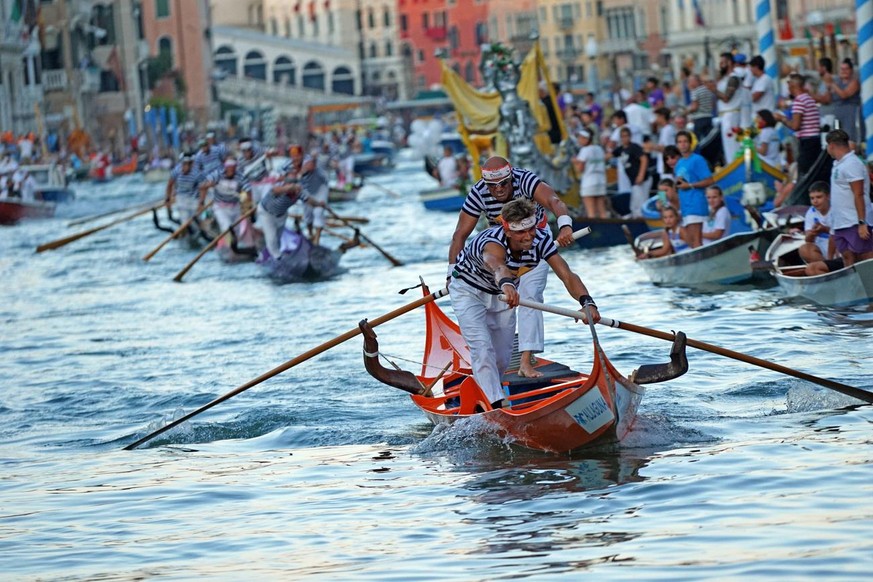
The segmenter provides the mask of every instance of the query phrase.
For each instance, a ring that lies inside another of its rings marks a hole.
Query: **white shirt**
[[[585,162],[585,166],[583,172],[580,182],[583,195],[588,191],[596,192],[600,194],[606,194],[605,154],[603,148],[598,145],[590,144],[581,149],[576,156],[578,160]],[[602,190],[597,192],[598,187]]]
[[[830,227],[828,219],[831,215],[830,213],[823,215],[814,207],[810,207],[807,211],[804,217],[804,231],[809,231],[814,227],[816,223],[820,223],[825,226]],[[815,243],[819,248],[826,259],[828,255],[828,243],[830,236],[830,232],[821,232],[816,236]]]
[[[757,146],[758,145],[766,143],[768,147],[766,154],[759,154],[762,160],[776,169],[780,169],[782,165],[781,161],[780,144],[779,138],[775,128],[771,127],[762,128],[755,140]]]
[[[457,160],[452,156],[447,156],[440,159],[437,165],[437,167],[441,185],[445,187],[453,186],[457,184],[459,176],[459,172]]]
[[[726,206],[723,206],[718,209],[713,217],[708,217],[705,222],[704,220],[702,232],[705,233],[710,233],[719,230],[723,230],[722,239],[730,234],[731,216],[729,211]],[[710,244],[720,239],[708,239],[704,238],[703,240],[704,244]]]
[[[759,93],[763,93],[758,100],[752,102],[752,111],[756,113],[762,109],[766,109],[773,112],[776,106],[776,100],[773,79],[769,77],[765,72],[762,75],[754,79],[751,89],[751,94]]]
[[[652,115],[651,110],[636,103],[630,103],[623,108],[627,118],[628,125],[635,127],[641,132],[643,136],[647,136],[651,134],[652,122]],[[634,138],[632,141],[636,141]]]
[[[865,165],[853,152],[849,151],[842,158],[834,161],[831,176],[831,209],[829,213],[831,226],[835,230],[851,227],[858,225],[859,219],[855,205],[855,199],[850,184],[863,180],[864,186],[863,195],[866,211],[866,220],[867,224],[873,224],[873,205],[869,199],[870,181]]]

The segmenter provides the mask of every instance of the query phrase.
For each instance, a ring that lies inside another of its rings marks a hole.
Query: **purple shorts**
[[[833,239],[838,252],[842,253],[848,250],[857,255],[866,253],[873,252],[873,235],[867,240],[862,239],[858,234],[858,230],[857,226],[844,228],[833,231]]]

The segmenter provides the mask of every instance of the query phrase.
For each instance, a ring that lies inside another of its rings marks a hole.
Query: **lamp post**
[[[598,84],[599,85],[597,61],[598,51],[598,43],[593,35],[589,35],[585,47],[586,55],[589,60],[589,73],[588,77],[589,83],[589,88],[596,98],[599,90]]]

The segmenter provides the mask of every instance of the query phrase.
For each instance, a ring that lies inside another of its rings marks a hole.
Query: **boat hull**
[[[773,275],[782,293],[788,298],[801,298],[825,307],[845,307],[873,302],[873,259],[869,259],[844,268],[821,275],[809,276],[794,276],[787,274],[797,269],[792,265],[784,265],[780,259],[798,248],[804,241],[790,235],[780,235],[771,245],[765,257],[776,265]]]
[[[450,212],[458,212],[462,207],[466,198],[465,194],[455,187],[441,187],[439,188],[424,190],[419,193],[419,198],[427,210]]]
[[[22,220],[29,219],[44,218],[48,218],[54,215],[55,209],[55,204],[47,202],[25,202],[17,200],[0,200],[0,224],[5,225],[12,225]]]
[[[772,240],[775,235],[773,231],[758,231],[731,235],[708,245],[666,256],[638,261],[653,283],[668,286],[699,286],[711,284],[719,285],[741,283],[753,279],[756,275],[752,268],[748,246],[753,246],[757,251],[765,240]]]

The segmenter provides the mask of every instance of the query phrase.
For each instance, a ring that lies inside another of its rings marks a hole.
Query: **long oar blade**
[[[179,226],[179,228],[162,241],[158,246],[143,257],[143,261],[147,262],[163,248],[167,244],[172,240],[180,236],[190,225],[197,217],[200,213],[195,213]],[[209,201],[203,208],[204,211],[212,205],[213,201]]]
[[[253,207],[252,209],[242,215],[231,225],[224,231],[218,235],[204,247],[198,255],[191,261],[174,277],[174,281],[181,282],[186,273],[208,252],[217,245],[222,238],[228,234],[241,222],[255,213],[256,209]]]
[[[755,357],[694,339],[688,338],[686,345],[702,350],[798,378],[827,388],[868,403],[873,403],[873,393],[828,379],[819,377]],[[600,324],[672,342],[675,338],[674,334],[640,326],[604,317],[601,317]],[[572,318],[578,320],[582,320],[582,314],[578,311],[556,307],[533,301],[521,300],[519,305]]]
[[[395,258],[368,237],[358,229],[359,236],[379,252],[395,266],[402,266],[404,263]],[[329,206],[325,206],[325,210],[333,217],[345,223],[348,226],[355,228],[351,223],[335,213]]]
[[[84,231],[47,243],[38,246],[35,252],[40,253],[49,250],[53,250],[90,235],[121,223],[125,222],[163,207],[166,203],[162,203],[145,208],[109,223]]]
[[[132,450],[144,443],[201,413],[231,398],[236,395],[324,352],[360,334],[362,329],[356,327],[298,356],[221,396],[193,411],[128,445],[123,450]],[[370,323],[370,327],[375,327],[398,317],[414,309],[448,294],[448,289],[441,289],[374,319]]]

